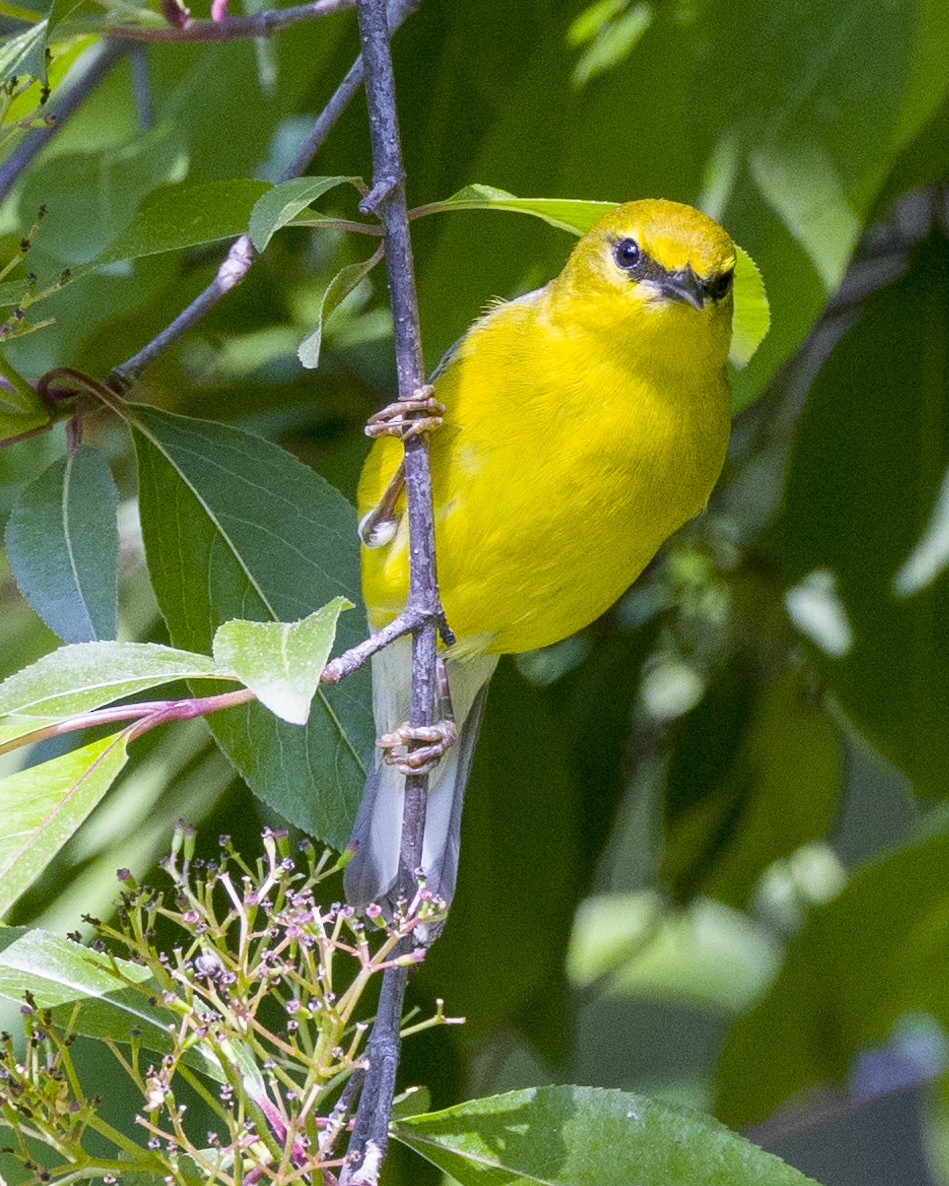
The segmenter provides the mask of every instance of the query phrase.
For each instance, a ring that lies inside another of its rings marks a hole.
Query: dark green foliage
[[[468,1025],[438,1029],[410,1043],[406,1077],[432,1085],[433,1107],[553,1080],[682,1097],[742,1126],[797,1106],[805,1145],[824,1093],[844,1090],[866,1050],[895,1043],[944,1096],[946,811],[949,776],[949,247],[946,236],[949,123],[949,7],[929,1],[803,0],[799,3],[545,0],[423,0],[393,44],[410,205],[439,203],[476,182],[530,198],[617,200],[652,195],[697,203],[722,221],[763,271],[773,328],[747,369],[735,373],[736,443],[718,493],[614,610],[577,640],[501,665],[489,698],[466,808],[459,890],[445,931],[409,989],[428,1012],[436,996]],[[266,197],[358,50],[353,14],[343,13],[259,40],[147,46],[152,123],[142,126],[124,57],[13,187],[2,208],[0,248],[1,361],[25,382],[0,398],[10,435],[42,426],[53,412],[27,387],[53,366],[78,366],[101,379],[138,352],[214,278],[231,237],[248,229],[263,250],[246,279],[144,371],[123,423],[82,403],[85,446],[65,459],[61,428],[0,451],[0,514],[8,521],[9,563],[29,601],[66,640],[117,636],[195,650],[180,671],[203,696],[215,629],[228,619],[295,622],[341,594],[360,606],[354,503],[366,415],[393,397],[394,372],[382,266],[363,274],[379,239],[338,229],[337,220],[367,222],[349,178],[369,179],[365,103],[357,97],[303,179]],[[250,787],[238,782],[208,736],[172,724],[133,743],[122,779],[105,793],[121,762],[83,787],[62,738],[47,738],[29,756],[66,780],[56,810],[69,827],[44,825],[41,775],[6,783],[10,903],[38,876],[11,919],[65,932],[84,910],[109,913],[115,867],[153,864],[178,813],[246,838],[285,821],[345,846],[373,739],[366,672],[317,695],[305,729],[251,704],[209,716],[210,732]],[[400,1122],[398,1137],[462,1181],[793,1183],[801,1178],[705,1120],[630,1096],[557,1088]],[[457,210],[412,222],[425,351],[430,367],[489,302],[537,287],[558,270],[574,238],[538,219],[496,210]],[[47,26],[10,19],[0,56],[3,72],[42,74],[49,40],[50,111],[61,103],[78,20],[94,35],[133,13],[55,0]],[[3,571],[4,677],[56,646]],[[646,1147],[616,1149],[612,1107],[642,1114]],[[64,528],[64,475],[78,473],[90,490],[86,516]],[[0,156],[34,133],[11,125],[40,102],[35,85],[0,128]],[[945,1136],[934,1107],[928,1138],[933,1177],[949,1183]],[[827,1186],[882,1184],[871,1148],[848,1180],[826,1174]],[[360,607],[339,617],[338,651],[365,636]],[[119,492],[119,615],[115,621],[115,498],[106,462]],[[150,674],[125,699],[173,695]],[[112,1002],[86,1007],[90,1027],[112,1024]],[[386,1172],[415,1181],[418,1161],[408,1152]],[[38,837],[23,864],[14,823]],[[826,312],[856,252],[846,296]],[[852,873],[840,853],[870,854]],[[101,687],[76,704],[108,704]]]

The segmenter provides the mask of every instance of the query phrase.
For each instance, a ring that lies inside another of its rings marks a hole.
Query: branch
[[[383,224],[388,286],[393,318],[399,399],[410,400],[424,388],[424,369],[391,54],[384,0],[356,0],[366,73],[365,82],[374,168],[372,189],[359,208],[378,213]],[[422,433],[404,441],[404,473],[410,541],[410,590],[404,618],[421,622],[413,628],[412,692],[409,724],[419,726],[431,724],[436,694],[436,650],[439,624],[444,621],[437,585],[431,479],[427,443]],[[388,1146],[388,1130],[400,1050],[400,1023],[408,968],[396,966],[385,971],[377,1015],[367,1047],[368,1067],[348,1153],[351,1164],[340,1177],[345,1186],[376,1186]],[[405,785],[398,894],[410,900],[416,891],[416,871],[421,863],[428,781],[427,775],[408,775]]]
[[[31,131],[20,145],[0,167],[0,202],[6,198],[15,183],[49,141],[101,82],[118,60],[126,54],[127,48],[119,43],[102,45],[86,70],[75,83],[51,104],[56,120],[50,126]]]
[[[249,38],[268,37],[294,25],[350,9],[354,6],[356,0],[313,0],[313,2],[283,9],[269,9],[248,15],[227,16],[220,20],[190,20],[182,26],[163,25],[159,26],[117,26],[103,30],[103,35],[115,41],[129,40],[143,42],[221,42]]]
[[[320,676],[320,683],[333,685],[350,675],[365,664],[371,656],[377,653],[403,635],[419,630],[426,623],[426,614],[412,613],[407,609],[384,627],[326,664]]]
[[[144,44],[136,43],[129,47],[128,55],[132,78],[132,88],[139,127],[143,130],[153,129],[154,123],[154,116],[148,72],[148,51]]]
[[[224,295],[243,281],[256,259],[256,252],[248,235],[243,235],[232,244],[212,283],[163,330],[136,354],[114,368],[108,378],[109,385],[119,391],[127,390],[151,362],[212,310]],[[314,123],[313,128],[282,175],[281,181],[301,176],[363,83],[363,66],[361,55],[356,60]],[[417,8],[420,0],[391,0],[390,17],[393,32]]]
[[[108,386],[119,392],[127,391],[148,365],[212,310],[225,294],[242,282],[254,261],[256,254],[249,236],[244,234],[233,243],[212,282],[166,327],[162,330],[144,347],[129,359],[113,368],[107,379]]]
[[[399,399],[410,400],[425,387],[418,312],[389,39],[383,0],[356,0],[366,71],[366,88],[374,166],[372,190],[360,205],[363,212],[376,211],[383,223],[388,285],[392,310]],[[413,684],[409,723],[414,726],[430,725],[435,697],[435,658],[438,626],[443,617],[437,586],[431,483],[427,443],[422,433],[405,440],[404,474],[410,537],[410,585],[406,616],[420,622],[413,629]],[[403,859],[409,873],[419,866],[427,779],[415,775],[407,784],[405,816],[403,827]],[[414,879],[400,887],[409,898],[415,893]]]
[[[90,710],[64,719],[14,738],[0,745],[0,754],[47,739],[107,724],[128,721],[138,722],[130,731],[130,740],[155,727],[176,720],[188,720],[256,700],[256,695],[249,688],[243,687],[233,691],[205,697],[193,697],[177,700],[138,702]]]

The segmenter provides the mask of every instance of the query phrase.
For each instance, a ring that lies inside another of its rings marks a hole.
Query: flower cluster
[[[125,1005],[105,1043],[141,1094],[141,1109],[134,1119],[143,1141],[116,1130],[99,1115],[99,1097],[85,1093],[70,1050],[78,1033],[102,1031],[84,1024],[93,1002],[81,1000],[54,1010],[38,1008],[30,995],[23,1007],[25,1048],[5,1033],[0,1040],[0,1126],[11,1131],[17,1143],[2,1150],[19,1158],[36,1183],[99,1178],[107,1182],[137,1171],[171,1184],[272,1182],[284,1186],[321,1174],[326,1181],[344,1161],[336,1146],[347,1126],[362,1074],[361,1047],[368,1021],[358,1009],[370,981],[389,966],[419,963],[425,950],[412,939],[417,928],[436,925],[444,915],[424,891],[388,918],[374,908],[361,918],[347,905],[319,906],[314,889],[338,868],[305,841],[293,857],[286,833],[266,831],[263,857],[251,869],[222,836],[220,860],[194,861],[194,829],[179,824],[166,868],[172,883],[171,894],[138,885],[127,870],[118,871],[122,889],[115,925],[87,918],[98,933],[88,958],[114,978]],[[199,1097],[214,1124],[197,1133],[185,1097]],[[434,1016],[403,1029],[403,1035],[446,1022],[440,1006]],[[115,1157],[101,1157],[102,1139],[87,1140],[92,1132],[113,1146]],[[51,1155],[39,1159],[37,1140]],[[123,1034],[121,1018],[133,1019]]]

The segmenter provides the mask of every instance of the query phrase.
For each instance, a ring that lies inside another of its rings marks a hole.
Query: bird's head
[[[690,206],[666,200],[643,200],[623,204],[602,217],[578,242],[556,284],[575,307],[578,300],[586,307],[584,320],[597,322],[610,332],[627,326],[643,337],[659,334],[680,338],[693,333],[720,347],[724,364],[731,333],[733,280],[736,257],[732,239],[714,220]]]

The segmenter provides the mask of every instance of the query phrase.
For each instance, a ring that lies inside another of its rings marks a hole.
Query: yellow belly
[[[443,605],[461,651],[519,652],[556,642],[595,620],[626,590],[668,535],[703,507],[722,467],[729,430],[729,394],[723,369],[671,368],[661,359],[644,368],[635,351],[592,349],[581,334],[557,334],[529,302],[512,317],[510,305],[481,321],[468,335],[460,356],[436,382],[436,395],[446,406],[445,425],[430,438],[438,569]],[[363,550],[363,587],[372,622],[378,628],[404,605],[408,584],[407,528],[404,514],[396,537],[384,547]],[[360,483],[360,515],[375,505],[401,458],[402,444],[390,438],[374,444]]]

